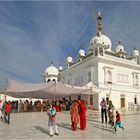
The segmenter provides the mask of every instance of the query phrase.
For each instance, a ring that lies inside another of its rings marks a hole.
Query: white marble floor
[[[71,131],[70,126],[70,117],[69,112],[65,112],[57,113],[57,121],[59,133],[61,135],[50,137],[49,134],[49,130],[47,124],[48,118],[47,113],[43,112],[21,113],[11,113],[11,123],[10,125],[4,124],[4,123],[0,121],[0,140],[4,140],[8,139],[13,140],[39,140],[56,139],[56,140],[60,139],[69,140],[67,139],[84,140],[88,140],[93,139],[91,140],[100,139],[112,139],[110,140],[117,139],[140,139],[140,112],[129,111],[121,112],[121,116],[123,124],[125,128],[125,130],[124,131],[118,128],[117,132],[115,133],[114,129],[110,128],[110,126],[102,125],[101,122],[100,116],[100,112],[96,112],[88,109],[87,114],[87,128],[84,132],[79,129],[75,132]]]

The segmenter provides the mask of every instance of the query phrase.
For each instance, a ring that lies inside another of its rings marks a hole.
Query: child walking
[[[49,117],[48,124],[50,131],[50,136],[52,137],[54,134],[58,136],[59,135],[56,123],[55,122],[56,110],[54,106],[52,107],[51,105],[47,106],[50,108],[48,109],[47,113]]]
[[[119,112],[117,110],[116,113],[116,119],[115,126],[115,130],[116,132],[118,127],[119,127],[124,130],[124,126],[123,128],[122,124]]]

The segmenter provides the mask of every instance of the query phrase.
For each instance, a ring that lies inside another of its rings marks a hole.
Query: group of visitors
[[[81,130],[85,130],[86,128],[86,109],[87,111],[86,105],[84,100],[76,100],[72,101],[71,99],[71,104],[69,108],[70,109],[71,121],[71,130],[76,132],[78,124],[80,123],[80,128]],[[124,128],[122,125],[122,123],[120,115],[118,111],[116,111],[116,122],[115,120],[115,116],[114,114],[115,108],[111,100],[107,104],[107,102],[104,97],[102,100],[100,104],[101,108],[101,119],[102,123],[108,124],[117,131],[118,126],[124,130]],[[47,103],[47,113],[49,118],[48,120],[48,124],[50,132],[50,134],[51,138],[54,134],[58,136],[59,135],[56,123],[56,118],[55,118],[57,110],[56,109],[59,104],[56,102],[52,101],[51,104],[48,100]],[[13,105],[10,101],[2,103],[2,100],[0,100],[0,117],[1,121],[3,121],[8,124],[10,124],[10,113],[13,107]],[[20,106],[22,103],[22,101],[20,101],[18,106],[18,110],[20,110]],[[27,105],[30,104],[31,104],[31,102],[25,101]],[[37,102],[34,104],[39,105],[41,104],[41,102]],[[25,108],[24,111],[27,111]],[[44,102],[43,102],[44,104],[46,103]],[[66,101],[65,99],[64,101]]]
[[[38,100],[33,100],[35,101],[29,100],[15,100],[11,101],[12,105],[12,111],[15,112],[28,112],[39,111],[37,112],[47,111],[49,103],[50,104],[51,104],[55,106],[57,112],[64,111],[69,111],[74,101],[75,100],[67,99],[63,98],[62,100],[42,100],[44,101]]]
[[[107,124],[107,121],[109,125],[110,123],[111,127],[113,127],[115,130],[116,132],[118,127],[119,127],[124,130],[124,126],[123,128],[122,123],[120,116],[120,114],[117,110],[116,113],[116,122],[115,120],[114,109],[115,111],[114,104],[113,106],[111,99],[108,103],[107,105],[107,102],[105,100],[105,98],[102,98],[102,100],[100,104],[101,108],[101,116],[102,122],[103,124],[105,119],[105,124]],[[109,120],[108,122],[107,115],[109,119]]]
[[[81,130],[85,130],[86,126],[86,108],[85,101],[81,100],[77,100],[77,101],[75,100],[72,105],[70,110],[71,120],[71,128],[74,132],[75,131],[77,130],[77,126],[80,120],[80,128]],[[54,104],[50,104],[49,103],[47,112],[48,116],[48,125],[50,133],[51,138],[54,134],[58,136],[59,135],[56,123],[56,106]]]

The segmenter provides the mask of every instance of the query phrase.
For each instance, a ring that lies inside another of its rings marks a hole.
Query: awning
[[[68,96],[75,94],[84,94],[87,90],[87,89],[80,87],[75,87],[61,83],[62,82],[55,82],[55,81],[47,83],[25,83],[8,79],[7,82],[6,91],[6,95],[11,96],[17,98],[29,98],[48,99],[56,99]]]

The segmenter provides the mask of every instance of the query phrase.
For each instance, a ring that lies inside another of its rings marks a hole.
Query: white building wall
[[[115,108],[116,109],[120,108],[121,103],[120,98],[120,94],[122,93],[117,92],[112,90],[110,95],[110,99],[108,100],[111,100]]]
[[[129,60],[125,60],[117,57],[109,56],[111,58],[107,58],[109,57],[105,55],[103,56],[91,57],[91,58],[84,62],[82,62],[71,67],[67,70],[63,71],[60,76],[65,78],[63,79],[66,79],[64,83],[80,86],[81,86],[85,85],[88,81],[88,74],[90,71],[91,75],[91,82],[95,85],[96,85],[103,90],[99,95],[94,95],[93,98],[93,108],[97,108],[100,109],[100,102],[102,99],[102,97],[107,97],[110,93],[110,89],[112,89],[111,92],[110,99],[113,103],[116,109],[121,107],[121,96],[123,95],[125,99],[125,108],[128,108],[128,102],[134,102],[134,97],[136,93],[140,93],[140,87],[136,92],[136,88],[134,88],[133,83],[133,73],[140,73],[140,70],[137,66],[137,65],[130,61],[129,65]],[[105,73],[106,69],[110,70],[112,75],[112,84],[110,84],[106,83],[106,75]],[[83,76],[82,82],[78,82],[77,83],[75,79],[77,78],[77,82],[78,81],[78,77],[80,77]],[[83,99],[88,101],[88,104],[90,100],[89,97],[84,97],[82,94]],[[137,102],[140,102],[140,96],[137,96]],[[140,84],[140,74],[139,75],[139,86]],[[71,83],[68,83],[68,79],[70,79]],[[77,99],[77,96],[74,98]],[[134,89],[135,92],[133,92]]]
[[[98,105],[99,99],[99,95],[98,94],[94,94],[93,97],[93,109],[99,109],[99,103]]]
[[[82,62],[79,64],[63,71],[60,74],[60,81],[68,84],[82,86],[88,83],[89,81],[88,74],[90,71],[92,78],[91,76],[91,81],[93,81],[93,84],[97,84],[98,82],[98,77],[97,73],[98,73],[97,63],[96,62],[95,64],[93,59],[91,59],[88,61]],[[69,81],[71,82],[68,82]]]
[[[118,65],[103,63],[99,62],[98,67],[99,75],[98,73],[99,84],[107,84],[105,83],[106,77],[105,69],[107,69],[111,71],[112,73],[112,85],[117,86],[117,85],[120,86],[125,86],[122,88],[132,89],[133,87],[133,73],[136,72],[134,73],[139,73],[139,71],[131,68],[132,69],[125,67],[123,67]],[[139,76],[139,86],[140,84],[140,74]]]

